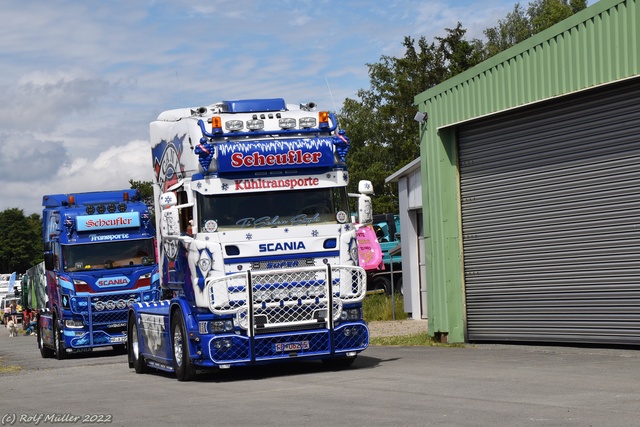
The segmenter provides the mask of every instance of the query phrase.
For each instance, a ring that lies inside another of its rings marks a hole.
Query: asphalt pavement
[[[67,360],[41,359],[34,336],[10,337],[0,325],[0,425],[99,424],[130,426],[192,425],[223,426],[445,426],[636,426],[640,424],[640,352],[636,349],[515,345],[468,345],[464,347],[370,347],[362,353],[351,367],[342,371],[327,371],[321,363],[301,362],[246,368],[238,368],[201,375],[196,381],[184,383],[165,373],[136,374],[127,367],[126,356],[107,350],[75,356]]]

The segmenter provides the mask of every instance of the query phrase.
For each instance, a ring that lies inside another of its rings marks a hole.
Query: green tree
[[[497,26],[486,29],[484,33],[487,39],[485,50],[486,57],[490,57],[550,27],[587,7],[587,0],[536,0],[530,3],[526,12],[517,2],[512,12],[508,13],[505,19],[499,20]]]
[[[467,41],[464,36],[466,31],[459,22],[457,27],[452,29],[446,28],[446,37],[441,37],[430,43],[423,37],[416,41],[410,37],[405,37],[403,44],[406,53],[400,58],[382,56],[379,63],[368,64],[371,88],[357,92],[359,100],[346,99],[340,114],[340,121],[351,140],[351,147],[347,162],[350,173],[350,186],[354,192],[359,180],[366,179],[372,181],[376,195],[372,198],[374,212],[398,212],[396,185],[385,184],[385,178],[393,172],[419,156],[419,125],[412,119],[415,115],[414,96],[419,93],[479,63],[482,59],[482,45],[478,40]]]
[[[137,181],[130,179],[129,182],[131,189],[136,189],[140,191],[143,200],[148,207],[152,210],[154,202],[153,183],[150,181]]]
[[[33,214],[29,217],[25,217],[23,210],[16,208],[11,208],[4,211],[0,212],[0,272],[7,273],[15,272],[22,273],[32,266],[42,261],[43,257],[42,228],[42,222],[40,218],[37,214]]]
[[[576,13],[586,8],[587,4],[586,0],[537,0],[529,4],[528,12],[533,34],[538,33],[550,27]]]
[[[374,212],[397,212],[398,204],[395,185],[385,184],[385,178],[419,156],[419,126],[413,121],[416,111],[413,100],[416,95],[476,65],[482,61],[522,41],[577,12],[583,10],[587,4],[586,0],[534,0],[526,11],[517,2],[512,11],[494,27],[485,29],[486,43],[475,39],[467,41],[461,22],[454,28],[445,28],[445,37],[435,37],[435,42],[429,43],[423,36],[416,41],[406,36],[403,42],[405,52],[403,57],[382,56],[378,63],[368,65],[371,88],[358,90],[357,99],[346,99],[339,115],[340,121],[351,140],[351,147],[347,162],[350,173],[350,190],[354,193],[359,179],[371,180],[376,194],[373,198]]]
[[[485,47],[487,57],[490,57],[512,46],[525,40],[534,34],[532,30],[530,21],[523,8],[521,8],[519,3],[516,3],[512,12],[508,13],[505,19],[500,19],[497,26],[485,30],[484,33],[487,39]]]

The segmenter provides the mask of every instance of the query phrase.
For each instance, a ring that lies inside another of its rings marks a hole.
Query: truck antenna
[[[334,100],[330,85],[329,84],[327,76],[325,74],[325,78],[328,89],[331,97],[335,113],[336,111],[337,113],[336,103],[335,105],[335,100]]]
[[[181,104],[182,102],[182,97],[181,84],[177,68],[175,71],[176,80],[177,82],[178,94]]]

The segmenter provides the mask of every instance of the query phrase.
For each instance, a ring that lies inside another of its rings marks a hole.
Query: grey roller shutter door
[[[640,78],[568,96],[463,125],[458,130],[467,331],[469,341],[517,341],[640,344]]]

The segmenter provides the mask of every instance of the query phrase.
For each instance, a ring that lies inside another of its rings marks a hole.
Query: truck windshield
[[[248,194],[208,195],[197,194],[199,226],[200,231],[211,232],[221,229],[255,228],[272,227],[287,227],[303,225],[338,223],[337,216],[339,211],[344,223],[348,218],[348,195],[345,187],[271,192],[260,192]]]
[[[64,270],[68,272],[81,271],[129,266],[144,265],[151,265],[156,262],[155,257],[154,242],[152,238],[146,239],[94,243],[62,246],[62,255],[64,266]]]

